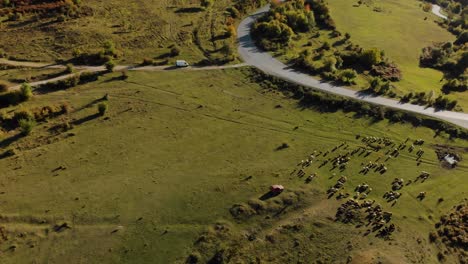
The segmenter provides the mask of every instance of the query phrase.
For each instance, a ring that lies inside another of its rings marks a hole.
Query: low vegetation
[[[11,59],[70,62],[81,64],[105,64],[110,56],[124,63],[139,63],[148,57],[154,64],[172,64],[178,57],[182,57],[192,64],[219,64],[237,61],[235,50],[236,25],[244,14],[266,3],[266,0],[249,0],[191,1],[187,0],[175,1],[156,1],[145,0],[136,6],[125,0],[108,1],[90,0],[84,1],[74,0],[60,1],[30,0],[25,1],[11,0],[0,3],[0,45],[3,49],[0,55]],[[101,48],[111,42],[117,54],[102,54]],[[230,46],[229,53],[222,49],[226,45]]]
[[[305,105],[289,84],[268,79],[257,82],[265,78],[247,68],[208,71],[128,72],[125,80],[117,73],[106,73],[96,81],[77,85],[72,89],[51,90],[17,106],[1,109],[3,120],[35,118],[37,124],[30,135],[23,137],[20,127],[9,121],[2,122],[0,165],[3,169],[0,183],[3,201],[0,205],[2,263],[20,263],[35,260],[62,263],[66,261],[113,263],[185,263],[188,258],[202,263],[209,260],[256,261],[288,263],[303,259],[316,259],[323,262],[359,260],[363,255],[402,263],[420,260],[426,263],[436,262],[438,245],[427,242],[429,232],[434,231],[432,219],[438,219],[456,205],[466,186],[465,172],[466,141],[449,135],[445,130],[435,131],[422,126],[374,119],[372,115],[332,108],[333,101],[328,101],[330,112],[322,106]],[[359,204],[375,199],[384,212],[392,212],[387,228],[396,227],[389,240],[375,236],[380,230],[364,237],[367,227],[336,221],[337,209],[356,193],[355,189],[364,183],[373,189],[365,199],[360,200],[366,191],[360,191]],[[458,166],[449,169],[441,166],[433,145],[440,154],[445,149],[461,158]],[[394,178],[405,179],[400,196],[394,206],[382,196],[393,189]],[[327,190],[336,185],[341,176],[347,176],[346,183],[328,200]],[[271,184],[282,184],[286,190],[275,197],[268,193]],[[102,101],[111,104],[104,117],[97,114],[97,107]],[[423,170],[431,174],[424,182],[406,183],[419,177]],[[385,164],[386,172],[373,172],[380,164]],[[415,197],[426,191],[426,197],[421,201]],[[370,166],[366,175],[360,173],[364,166]],[[446,255],[447,262],[453,261],[456,256]],[[385,153],[398,148],[398,153]],[[353,157],[347,161],[347,152]],[[412,143],[416,148],[410,153]]]
[[[276,9],[263,17],[255,27],[258,45],[272,52],[282,60],[289,63],[295,63],[296,67],[326,80],[348,85],[353,89],[360,90],[364,93],[370,93],[387,96],[414,103],[428,105],[443,109],[461,111],[468,102],[463,93],[444,94],[441,87],[445,84],[440,81],[444,74],[439,70],[421,66],[417,55],[425,47],[435,42],[455,41],[452,35],[428,19],[428,14],[421,10],[419,1],[396,1],[392,2],[376,1],[362,1],[352,2],[339,0],[326,3],[321,1],[295,1],[275,5]],[[302,25],[309,21],[316,26],[298,29],[292,18],[286,19],[293,13],[302,18]],[[408,100],[408,95],[413,96],[421,93],[434,96],[425,100]],[[278,36],[260,36],[269,32],[266,27],[269,22],[271,31],[289,36],[282,39]],[[319,23],[317,16],[326,17],[329,23]],[[414,27],[407,27],[407,23],[412,23]],[[292,30],[280,30],[286,26]],[[306,16],[309,11],[315,15]],[[350,78],[343,78],[346,73]],[[434,105],[437,98],[438,105]],[[403,31],[398,28],[407,28]],[[355,70],[355,74],[349,70]],[[346,70],[345,74],[340,72]]]

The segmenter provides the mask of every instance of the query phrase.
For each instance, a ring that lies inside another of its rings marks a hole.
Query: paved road
[[[238,40],[239,44],[238,51],[243,60],[248,64],[253,66],[267,73],[297,84],[313,88],[317,90],[352,98],[378,105],[412,112],[426,115],[447,121],[468,129],[468,114],[448,111],[437,111],[433,108],[409,104],[403,104],[398,101],[378,96],[363,95],[346,87],[335,86],[329,83],[319,81],[306,74],[296,71],[273,57],[268,53],[257,48],[251,37],[250,32],[251,27],[256,19],[269,10],[269,6],[265,6],[257,11],[253,14],[242,21],[238,28]]]
[[[444,15],[440,12],[441,8],[440,6],[433,4],[432,7],[432,13],[439,17],[444,19],[448,19],[448,17]]]

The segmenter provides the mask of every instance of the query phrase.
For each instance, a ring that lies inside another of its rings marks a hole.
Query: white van
[[[177,60],[176,63],[176,67],[186,67],[191,66],[184,60]]]

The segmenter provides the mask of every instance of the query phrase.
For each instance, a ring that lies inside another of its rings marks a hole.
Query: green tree
[[[337,70],[336,69],[337,59],[333,56],[329,56],[331,57],[326,57],[324,60],[324,70],[329,72],[333,72]]]
[[[28,100],[33,96],[32,89],[31,85],[27,83],[23,83],[21,86],[20,90],[20,94],[23,99],[23,100],[27,101]]]
[[[108,60],[110,61],[106,62],[105,66],[108,72],[112,72],[114,69],[116,65],[114,61],[112,60]]]
[[[26,119],[20,119],[19,122],[19,126],[21,130],[21,132],[25,135],[29,135],[32,131],[35,126],[36,126],[36,121],[33,119],[35,118],[30,118]]]
[[[362,65],[369,68],[380,63],[382,60],[382,52],[379,50],[375,48],[372,49],[364,50],[361,55],[360,58]]]
[[[351,69],[346,69],[342,71],[341,71],[339,76],[340,76],[341,81],[342,81],[347,84],[352,84],[357,76],[357,72],[355,70]]]
[[[214,0],[202,0],[201,2],[201,6],[205,8],[209,8],[209,7],[213,6],[214,2]]]
[[[102,102],[98,104],[97,109],[98,107],[98,112],[101,116],[105,115],[106,111],[107,113],[108,108],[108,104],[106,102]]]

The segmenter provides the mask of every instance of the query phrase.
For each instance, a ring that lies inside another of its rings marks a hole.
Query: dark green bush
[[[104,102],[102,102],[97,105],[98,111],[98,112],[101,116],[105,115],[108,109],[108,103]]]

